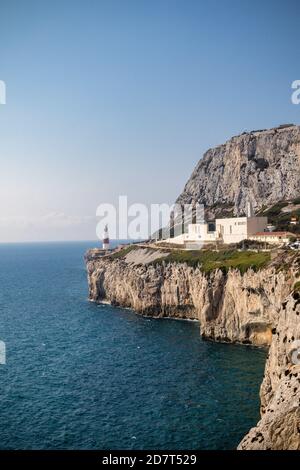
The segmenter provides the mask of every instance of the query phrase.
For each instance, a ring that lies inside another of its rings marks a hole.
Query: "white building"
[[[238,243],[244,240],[249,239],[257,233],[263,233],[267,231],[268,223],[267,217],[255,217],[251,203],[248,201],[247,208],[247,216],[243,217],[227,218],[222,218],[216,219],[214,223],[206,223],[188,224],[188,232],[163,241],[170,243],[188,246],[197,245],[200,247],[204,244],[214,243],[218,242],[226,244],[231,244]]]
[[[297,217],[293,216],[292,215],[290,222],[291,225],[297,225],[298,221]]]
[[[295,237],[295,234],[289,232],[283,231],[281,232],[258,232],[253,235],[249,238],[252,240],[263,242],[270,244],[276,244],[285,245],[289,243],[291,238]]]
[[[242,217],[218,219],[215,220],[214,229],[212,230],[212,224],[207,223],[193,224],[188,224],[188,232],[172,238],[168,238],[165,242],[182,245],[189,244],[206,244],[218,242],[226,244],[237,243],[250,237],[258,232],[264,232],[267,228],[267,217]]]
[[[216,232],[219,238],[223,243],[227,244],[234,243],[238,243],[243,240],[248,239],[253,235],[258,232],[264,232],[267,228],[268,221],[266,217],[257,217],[253,216],[251,217],[243,217],[223,219],[216,219]]]

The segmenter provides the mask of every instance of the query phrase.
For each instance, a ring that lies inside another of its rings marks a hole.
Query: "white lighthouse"
[[[103,242],[102,246],[103,250],[108,250],[110,246],[109,239],[108,227],[106,224],[104,229],[103,236]]]

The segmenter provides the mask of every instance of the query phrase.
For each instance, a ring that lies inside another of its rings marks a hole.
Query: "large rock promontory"
[[[245,213],[248,200],[252,202],[253,207],[256,212],[265,207],[269,207],[280,201],[294,199],[300,196],[300,126],[291,125],[265,130],[247,132],[232,138],[224,144],[208,150],[197,164],[183,191],[176,201],[180,203],[189,203],[196,201],[204,205],[210,214],[221,214],[232,213],[237,216]]]
[[[252,268],[243,273],[236,269],[230,269],[226,272],[216,269],[209,272],[202,272],[201,266],[191,267],[184,263],[168,263],[164,250],[136,247],[133,251],[97,257],[97,250],[91,250],[86,255],[90,300],[97,302],[109,301],[113,305],[132,308],[139,314],[157,317],[167,317],[199,320],[201,335],[205,338],[217,341],[236,342],[261,346],[270,346],[264,378],[261,388],[261,422],[242,440],[239,449],[300,449],[300,389],[300,366],[293,364],[291,359],[295,340],[300,339],[300,295],[292,290],[299,274],[299,258],[295,255],[282,254],[266,266],[255,272]]]

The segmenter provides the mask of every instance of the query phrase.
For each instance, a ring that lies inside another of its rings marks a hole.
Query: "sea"
[[[240,345],[220,344],[202,340],[198,322],[145,318],[130,310],[89,302],[84,255],[87,249],[96,246],[96,242],[67,242],[63,243],[48,243],[0,244],[0,338],[2,347],[6,347],[5,364],[0,364],[0,449],[157,449],[161,450],[234,449],[244,435],[259,420],[259,388],[262,380],[266,354],[265,350]]]

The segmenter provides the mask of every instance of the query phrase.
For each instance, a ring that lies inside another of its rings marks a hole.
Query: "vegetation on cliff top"
[[[133,250],[139,247],[136,245],[131,244],[123,248],[118,251],[116,251],[110,255],[110,259],[116,259],[125,257],[125,256]]]
[[[294,290],[296,292],[300,292],[300,281],[297,281],[294,285],[293,291]]]
[[[292,225],[290,224],[291,216],[295,216],[300,221],[300,207],[298,207],[300,204],[300,197],[290,201],[281,201],[269,208],[262,208],[258,215],[267,216],[270,223],[276,226],[276,231],[288,231],[294,233],[296,235],[300,233],[300,224]],[[288,206],[292,207],[288,210]],[[287,208],[284,212],[284,208]],[[291,208],[294,206],[294,209]]]
[[[173,263],[177,263],[186,264],[191,267],[198,267],[204,272],[208,273],[217,269],[227,272],[230,268],[237,269],[244,274],[250,268],[257,271],[268,266],[275,268],[276,272],[293,270],[296,278],[300,278],[300,253],[287,249],[271,251],[245,250],[239,249],[236,247],[220,248],[218,252],[213,249],[191,250],[184,250],[177,248],[155,247],[142,244],[132,244],[112,253],[105,258],[112,260],[125,259],[128,254],[134,250],[145,251],[145,260],[140,252],[136,260],[136,264],[150,264],[155,265]],[[149,253],[158,251],[158,255],[156,259],[149,261]],[[161,255],[162,251],[164,254],[163,258]]]
[[[185,263],[189,266],[194,267],[200,267],[203,272],[210,272],[216,269],[220,269],[224,272],[226,272],[231,268],[237,269],[242,273],[246,272],[247,270],[251,268],[255,271],[261,269],[267,265],[271,258],[271,257],[269,252],[258,252],[232,250],[220,251],[219,252],[207,250],[193,251],[176,250],[171,252],[167,257],[154,261],[153,264],[169,263],[175,262],[176,263]]]

